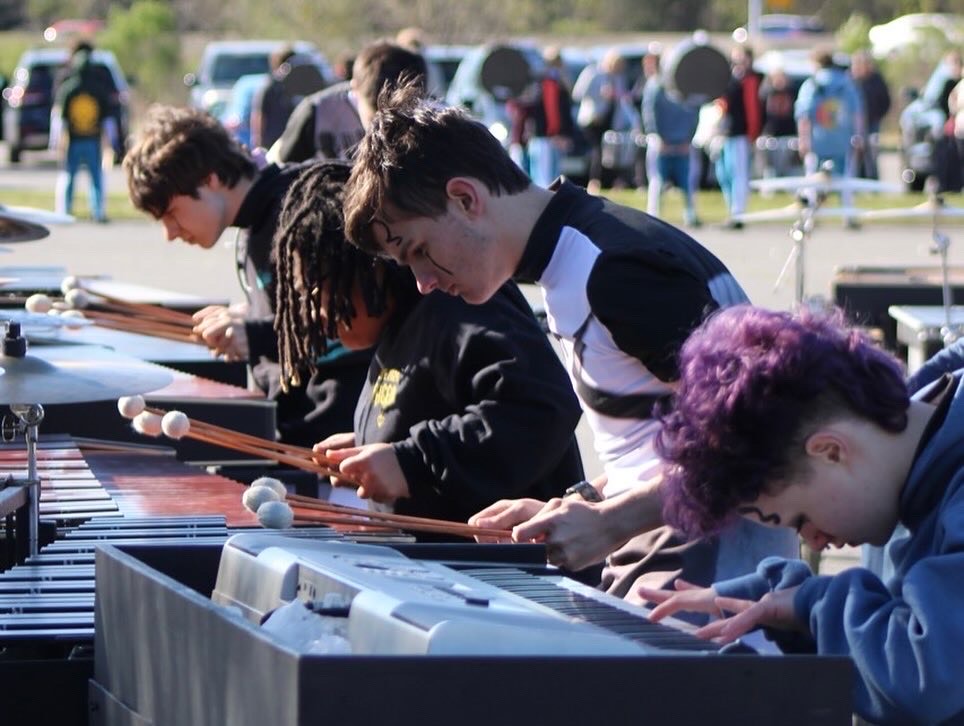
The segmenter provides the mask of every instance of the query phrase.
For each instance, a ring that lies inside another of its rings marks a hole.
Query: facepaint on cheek
[[[774,513],[770,514],[765,514],[758,508],[754,506],[749,505],[738,508],[738,513],[742,515],[751,514],[755,515],[762,524],[772,524],[776,526],[781,525],[781,521],[780,516]]]
[[[385,230],[385,245],[393,244],[397,247],[399,247],[403,241],[401,235],[393,235],[387,223],[379,219],[375,219],[372,223],[374,225],[378,225]]]
[[[424,254],[426,258],[430,263],[438,269],[450,276],[454,275],[452,271],[444,267],[434,260],[429,253],[425,250]]]

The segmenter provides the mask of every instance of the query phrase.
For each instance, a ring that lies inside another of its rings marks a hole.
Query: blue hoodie
[[[895,574],[886,584],[867,569],[854,568],[832,576],[813,576],[803,563],[772,558],[763,561],[755,574],[715,584],[716,590],[723,596],[758,599],[769,591],[800,585],[793,602],[799,621],[807,623],[818,654],[851,655],[857,671],[855,709],[861,717],[876,723],[964,723],[964,450],[964,387],[959,376],[952,380],[952,399],[944,421],[918,453],[899,499],[899,519],[910,533],[888,545]]]
[[[856,125],[863,114],[863,103],[859,91],[847,72],[837,68],[821,68],[801,86],[795,105],[794,115],[798,122],[803,118],[809,118],[812,126],[811,148],[820,158],[845,157],[851,149],[851,138],[860,131]]]

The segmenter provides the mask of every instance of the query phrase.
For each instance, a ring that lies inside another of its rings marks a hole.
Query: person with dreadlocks
[[[349,349],[376,346],[364,389],[356,407],[353,432],[327,438],[314,446],[317,452],[338,462],[345,477],[360,484],[358,494],[407,514],[459,520],[505,496],[557,496],[584,476],[574,433],[581,412],[561,364],[515,283],[504,284],[488,303],[476,307],[442,292],[420,297],[412,273],[390,261],[369,256],[345,240],[341,197],[351,169],[341,162],[321,162],[306,169],[286,195],[276,236],[277,326],[283,374],[292,379],[311,369],[336,336]]]
[[[195,313],[195,332],[212,350],[230,360],[248,360],[254,381],[277,406],[277,421],[280,440],[304,447],[351,425],[351,415],[367,371],[369,354],[361,351],[351,352],[336,343],[327,349],[325,358],[316,362],[314,375],[302,385],[283,392],[274,330],[271,248],[283,196],[297,176],[299,168],[269,165],[259,171],[253,158],[210,115],[195,109],[156,106],[152,110],[124,164],[132,204],[163,223],[168,240],[179,239],[206,249],[213,247],[229,225],[238,228],[236,247],[239,278],[249,302],[241,308],[209,307]]]

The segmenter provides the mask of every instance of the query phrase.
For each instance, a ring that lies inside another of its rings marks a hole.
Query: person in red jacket
[[[753,53],[749,47],[736,46],[731,53],[732,75],[727,89],[720,100],[723,107],[722,123],[725,130],[725,140],[716,164],[717,177],[727,203],[729,218],[724,226],[730,229],[741,229],[743,225],[738,216],[745,212],[749,189],[750,158],[753,146],[762,129],[763,115],[760,93],[761,77],[752,69]]]

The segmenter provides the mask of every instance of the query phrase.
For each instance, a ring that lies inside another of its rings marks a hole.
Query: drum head
[[[520,96],[530,82],[530,68],[528,62],[520,51],[508,46],[494,46],[489,52],[482,64],[480,72],[480,84],[495,98],[502,101]]]
[[[687,41],[675,47],[665,70],[665,80],[667,89],[675,95],[689,102],[702,103],[721,96],[725,91],[731,75],[730,65],[725,55],[718,49],[710,45]]]
[[[291,59],[290,71],[282,81],[282,85],[290,98],[301,98],[321,90],[326,86],[325,80],[317,65],[307,60],[301,60],[296,56]]]

